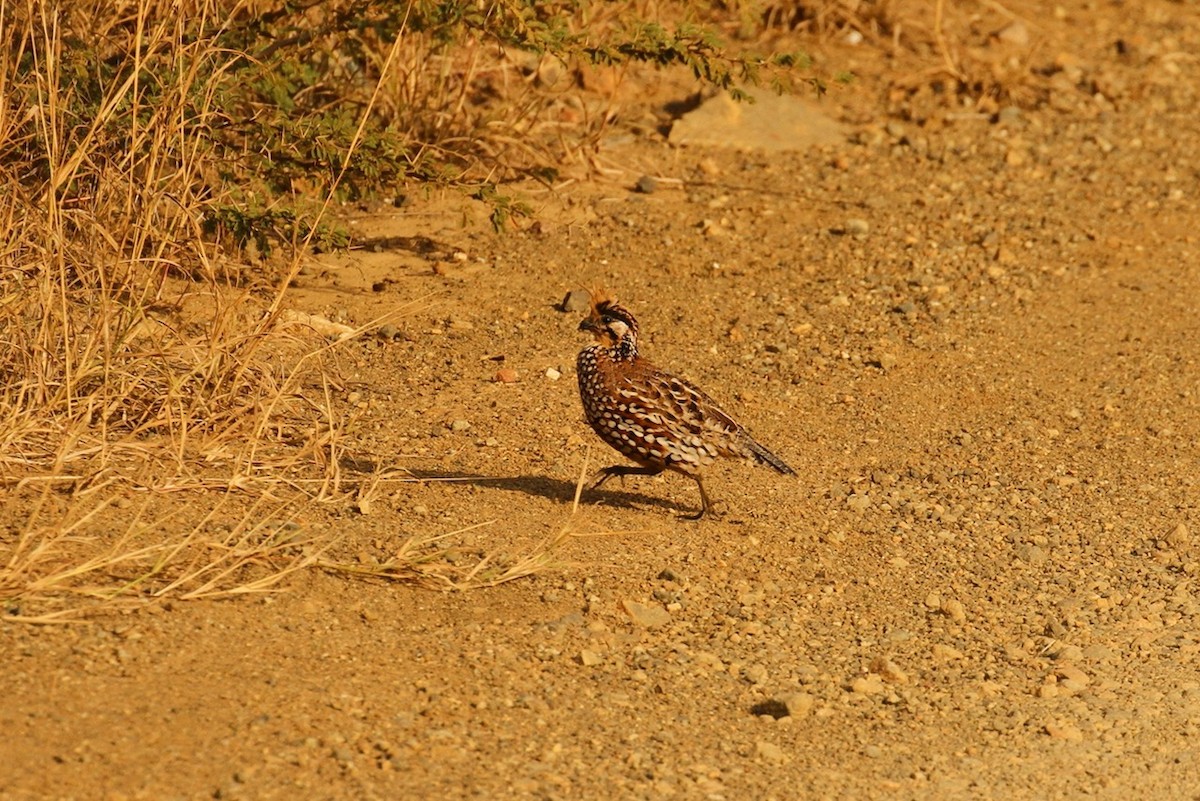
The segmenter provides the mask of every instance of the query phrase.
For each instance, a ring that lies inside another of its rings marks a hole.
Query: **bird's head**
[[[629,311],[620,305],[602,289],[594,289],[589,291],[591,296],[591,308],[589,314],[579,325],[579,330],[591,332],[596,339],[606,347],[614,347],[625,341],[632,348],[636,346],[638,327],[637,321]]]

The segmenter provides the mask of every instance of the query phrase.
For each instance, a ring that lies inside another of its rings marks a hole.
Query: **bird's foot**
[[[621,478],[623,487],[625,473],[620,466],[612,466],[601,469],[594,474],[586,486],[586,491],[593,491],[600,488],[604,484],[612,477],[617,476]]]
[[[725,504],[721,501],[707,503],[694,513],[679,515],[679,519],[690,521],[698,521],[702,519],[708,519],[708,520],[724,518],[726,511]]]

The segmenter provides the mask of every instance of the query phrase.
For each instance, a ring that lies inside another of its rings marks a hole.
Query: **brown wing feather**
[[[714,454],[747,457],[751,454],[743,442],[744,434],[741,425],[719,407],[711,397],[682,378],[668,374],[640,357],[634,366],[620,376],[616,388],[619,395],[643,421],[647,432],[655,436],[684,442],[693,447],[703,447]]]

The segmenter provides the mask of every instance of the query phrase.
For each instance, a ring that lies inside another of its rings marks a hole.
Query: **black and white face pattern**
[[[627,355],[633,355],[636,351],[638,328],[637,321],[629,311],[612,301],[605,299],[592,308],[592,312],[580,325],[580,330],[589,330],[606,348],[616,348],[622,351],[627,351]]]
[[[618,317],[606,315],[601,319],[609,336],[614,342],[619,342],[624,339],[630,334],[633,329],[623,320]]]

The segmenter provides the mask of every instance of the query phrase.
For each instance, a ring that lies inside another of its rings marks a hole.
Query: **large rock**
[[[669,137],[670,144],[677,145],[717,146],[742,150],[799,151],[814,145],[839,143],[845,139],[845,128],[829,117],[818,103],[790,95],[777,95],[770,91],[753,89],[748,92],[755,99],[754,103],[735,101],[725,92],[711,98],[673,124]]]

